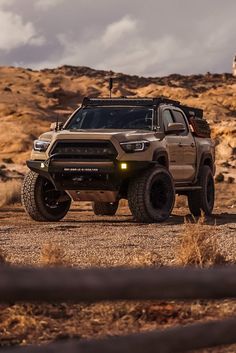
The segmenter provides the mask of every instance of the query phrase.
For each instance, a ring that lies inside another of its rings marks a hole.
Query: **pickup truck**
[[[30,170],[24,180],[22,188],[22,203],[27,213],[36,221],[59,221],[67,214],[72,201],[92,201],[95,215],[115,215],[120,199],[127,199],[130,210],[135,220],[142,223],[161,222],[169,217],[174,206],[176,194],[187,196],[190,212],[195,216],[202,214],[211,215],[214,204],[214,181],[215,165],[214,144],[210,137],[210,129],[202,110],[182,105],[180,102],[162,97],[155,98],[84,98],[82,105],[73,113],[65,123],[55,123],[49,132],[44,133],[34,143],[31,159],[26,162]]]

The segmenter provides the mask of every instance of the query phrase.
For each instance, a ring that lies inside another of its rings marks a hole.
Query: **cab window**
[[[174,121],[170,110],[168,109],[164,110],[164,111],[162,115],[163,119],[164,128],[166,131],[169,123],[174,123]]]
[[[172,110],[172,112],[174,116],[174,121],[177,123],[182,123],[184,125],[185,129],[184,131],[179,134],[183,135],[187,135],[188,134],[188,130],[187,125],[185,119],[183,115],[180,111],[176,110]]]

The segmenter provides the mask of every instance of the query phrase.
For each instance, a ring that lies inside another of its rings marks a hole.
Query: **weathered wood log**
[[[2,266],[0,269],[0,303],[25,302],[61,302],[65,301],[82,302],[92,302],[108,300],[144,300],[161,299],[159,300],[212,299],[236,298],[236,267],[231,266],[211,269],[197,269],[191,268],[179,269],[168,268],[154,269],[149,268],[141,269],[126,269],[122,268],[104,269],[90,269],[86,270],[65,268],[22,268]]]
[[[132,352],[139,353],[174,353],[185,352],[202,348],[208,348],[220,345],[227,345],[236,343],[236,319],[230,319],[226,320],[176,327],[160,331],[155,331],[138,334],[134,334],[127,336],[114,337],[97,340],[88,340],[61,342],[54,343],[47,345],[38,346],[18,347],[6,349],[1,349],[1,353],[62,353],[66,352],[71,353],[128,353]]]

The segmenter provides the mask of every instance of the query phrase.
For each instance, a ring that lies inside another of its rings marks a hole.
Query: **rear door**
[[[185,181],[189,180],[191,181],[193,180],[195,176],[196,164],[196,144],[188,125],[187,120],[184,114],[180,109],[176,108],[172,108],[172,113],[174,120],[174,122],[182,123],[185,127],[185,131],[178,133],[179,141],[180,153],[183,160],[183,165],[184,163],[183,170],[182,179]]]

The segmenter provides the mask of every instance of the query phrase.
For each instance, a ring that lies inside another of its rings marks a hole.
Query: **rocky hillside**
[[[47,69],[39,71],[35,71],[28,69],[8,67],[0,67],[0,161],[10,157],[15,163],[23,163],[28,156],[34,139],[42,132],[47,130],[50,122],[55,121],[57,115],[62,121],[78,106],[84,96],[98,97],[108,95],[108,78],[111,73],[114,78],[114,96],[147,96],[152,97],[163,95],[193,106],[200,107],[205,110],[205,116],[211,124],[217,145],[217,156],[219,168],[225,168],[230,169],[230,174],[235,169],[236,139],[236,78],[229,74],[213,74],[185,76],[175,74],[165,77],[139,77],[104,71],[99,71],[84,67],[65,66],[55,69]]]

